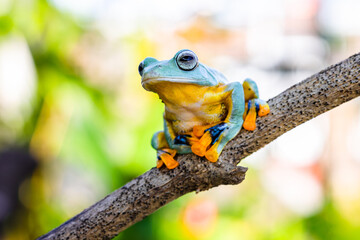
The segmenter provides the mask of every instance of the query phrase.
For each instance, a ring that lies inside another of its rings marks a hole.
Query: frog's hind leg
[[[228,141],[229,141],[236,135],[238,131],[234,131],[235,128],[240,130],[241,125],[237,126],[232,126],[228,124],[230,123],[225,123],[223,122],[207,129],[202,137],[200,138],[199,143],[203,143],[204,152],[201,152],[201,155],[200,155],[195,152],[194,153],[199,156],[205,156],[205,158],[211,162],[216,162],[218,159],[220,154]],[[192,149],[199,147],[193,145]]]
[[[168,169],[172,169],[177,167],[180,164],[173,158],[176,154],[176,150],[170,148],[166,140],[165,135],[163,131],[159,131],[154,134],[152,138],[151,144],[153,148],[157,150],[157,168],[160,168],[164,163]]]
[[[193,151],[196,154],[200,156],[205,156],[208,160],[212,162],[216,162],[219,156],[226,144],[228,142],[237,135],[240,130],[243,123],[244,101],[243,86],[238,82],[234,82],[227,85],[225,91],[229,93],[228,97],[225,101],[228,111],[228,115],[226,117],[222,122],[210,127],[203,131],[204,133],[199,140],[198,143],[192,145],[192,150],[195,150],[197,148],[201,150],[199,152]],[[195,146],[197,145],[204,145],[202,146]],[[200,130],[199,135],[202,133]],[[206,149],[204,153],[204,148]]]

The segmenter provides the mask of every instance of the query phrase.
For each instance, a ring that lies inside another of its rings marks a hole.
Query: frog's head
[[[190,50],[184,49],[177,52],[173,58],[169,60],[159,61],[154,58],[148,57],[141,62],[138,69],[141,77],[142,86],[149,91],[157,92],[159,84],[165,83],[177,83],[198,85],[205,86],[215,86],[221,83],[226,83],[226,78],[219,72],[198,62],[198,58],[195,53]]]

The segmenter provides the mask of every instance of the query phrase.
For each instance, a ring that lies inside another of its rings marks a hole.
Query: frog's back
[[[203,64],[204,68],[208,73],[208,74],[211,78],[216,79],[216,83],[218,83],[215,85],[223,85],[228,83],[229,81],[227,79],[222,73],[215,69],[210,67]]]

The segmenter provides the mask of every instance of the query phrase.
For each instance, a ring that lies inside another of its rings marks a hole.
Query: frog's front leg
[[[263,116],[267,115],[270,111],[270,110],[269,106],[265,100],[259,99],[259,93],[257,85],[254,81],[250,79],[246,79],[243,84],[244,93],[245,99],[245,110],[243,118],[244,118],[243,128],[249,131],[254,131],[256,128],[256,117],[259,116]]]
[[[172,169],[177,167],[180,164],[173,158],[176,154],[176,150],[170,148],[166,139],[163,131],[159,131],[154,134],[152,138],[151,144],[153,148],[157,150],[157,168],[160,168],[164,163],[168,169]]]
[[[170,148],[175,150],[180,154],[192,153],[190,146],[193,142],[193,137],[190,133],[188,134],[175,134],[174,130],[173,130],[171,121],[166,119],[164,116],[164,134],[167,142]]]
[[[240,130],[243,123],[244,103],[244,93],[242,85],[238,82],[234,82],[224,86],[224,90],[227,95],[224,103],[228,111],[226,118],[220,123],[205,130],[203,134],[198,142],[192,145],[192,149],[195,154],[201,156],[205,156],[208,160],[212,162],[216,162],[219,156],[226,144],[228,142],[237,135]]]
[[[172,169],[178,166],[180,164],[173,157],[178,153],[182,154],[187,153],[191,153],[190,145],[194,142],[193,141],[197,139],[189,134],[179,135],[176,136],[174,132],[172,127],[171,122],[164,117],[164,131],[160,131],[154,134],[151,143],[153,148],[157,150],[157,168],[160,168],[164,163],[168,169]]]

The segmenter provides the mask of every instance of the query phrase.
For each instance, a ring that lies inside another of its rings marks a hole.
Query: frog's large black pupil
[[[180,57],[182,58],[179,60],[186,62],[187,61],[191,61],[195,58],[194,57],[189,55],[187,56]]]

